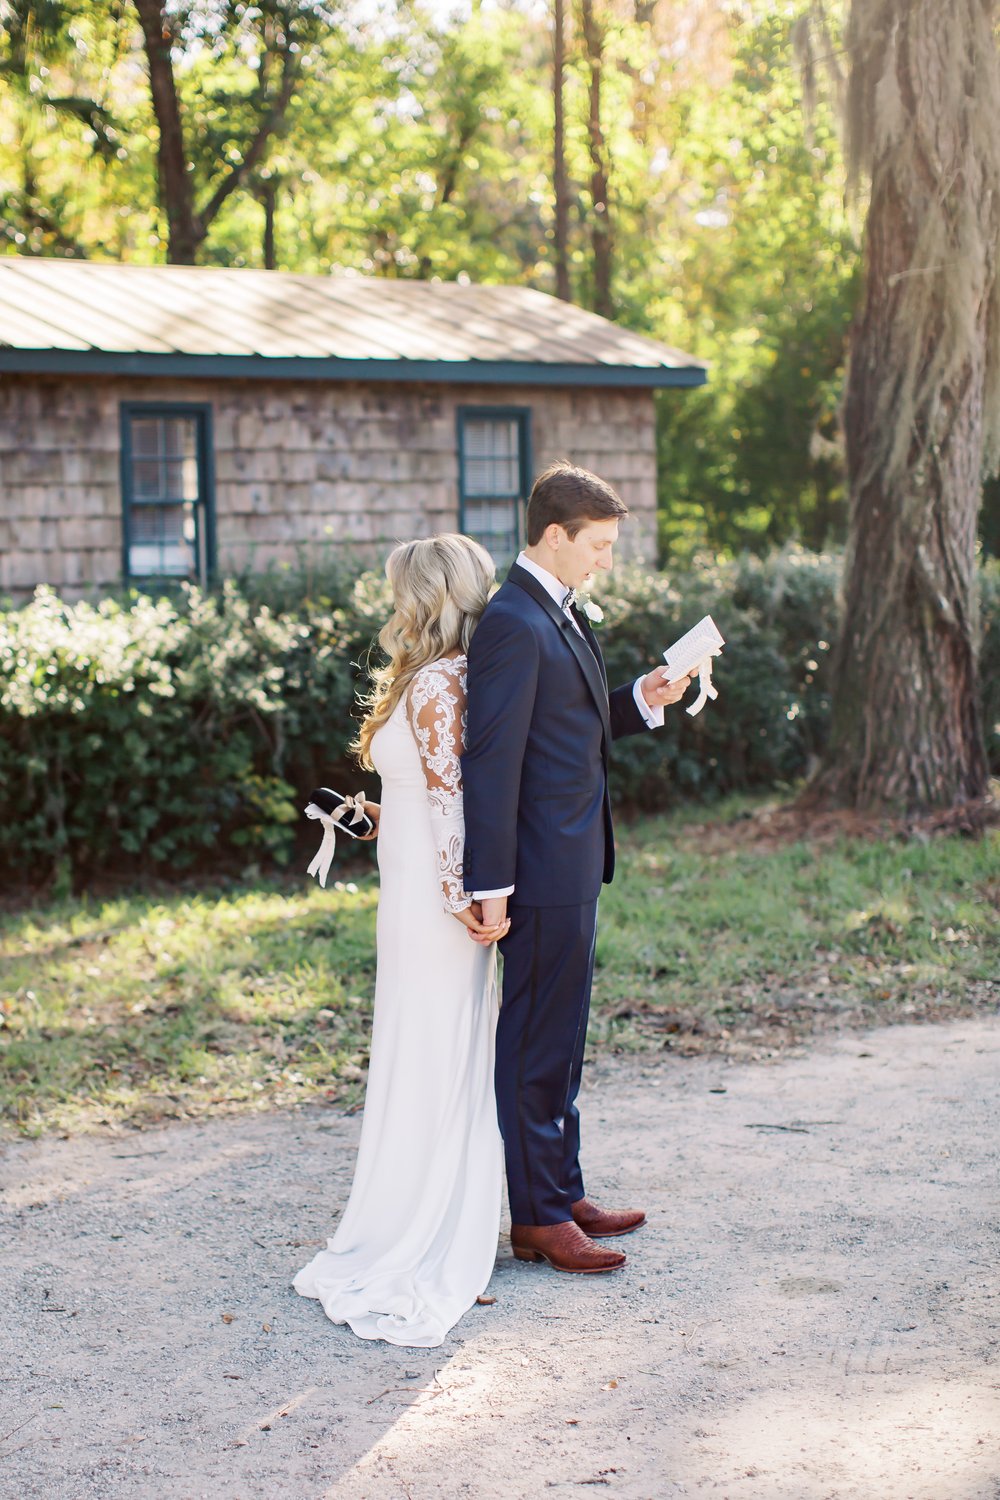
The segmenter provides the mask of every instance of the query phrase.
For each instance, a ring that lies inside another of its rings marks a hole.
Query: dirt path
[[[419,1353],[360,1343],[290,1291],[289,1278],[324,1236],[347,1191],[359,1119],[318,1112],[9,1147],[4,1156],[6,1293],[0,1302],[0,1493],[49,1500],[196,1500],[406,1500],[467,1496],[475,1500],[597,1493],[627,1497],[713,1496],[715,1500],[984,1500],[1000,1498],[1000,1342],[997,1264],[1000,1018],[847,1036],[771,1066],[649,1059],[593,1068],[586,1091],[585,1137],[591,1184],[611,1202],[645,1202],[651,1224],[625,1243],[631,1263],[618,1277],[574,1278],[514,1262],[503,1238],[489,1307],[476,1307],[441,1349]]]

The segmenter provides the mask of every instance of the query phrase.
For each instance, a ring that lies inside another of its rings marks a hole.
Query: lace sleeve
[[[408,713],[420,756],[426,784],[445,910],[452,914],[471,906],[471,899],[463,890],[462,872],[464,825],[460,756],[464,747],[466,723],[466,675],[464,657],[455,661],[445,660],[430,664],[419,671],[409,689]]]

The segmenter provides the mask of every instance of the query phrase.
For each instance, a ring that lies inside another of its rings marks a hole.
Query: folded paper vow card
[[[721,654],[725,641],[711,617],[706,615],[689,631],[663,653],[667,666],[663,674],[668,682],[675,682],[683,677],[697,673],[699,677],[699,695],[696,701],[686,709],[691,717],[700,712],[709,698],[715,700],[719,695],[712,683],[712,658]]]

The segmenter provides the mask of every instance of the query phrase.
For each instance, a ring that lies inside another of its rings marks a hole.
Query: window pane
[[[167,459],[163,465],[162,498],[169,501],[188,500],[196,500],[198,479],[196,459]]]
[[[129,571],[133,576],[193,576],[196,571],[196,542],[197,532],[195,510],[193,504],[171,505],[159,504],[132,506],[130,526]]]
[[[133,418],[131,424],[132,443],[133,453],[140,457],[156,457],[160,454],[159,423],[159,418]]]
[[[194,458],[196,454],[196,426],[194,418],[178,417],[160,418],[162,425],[162,444],[164,455],[173,458]]]
[[[485,547],[497,561],[503,561],[515,556],[520,543],[518,527],[519,501],[482,501],[472,500],[465,504],[465,533]]]
[[[519,488],[519,465],[516,458],[488,457],[467,458],[465,469],[465,491],[467,495],[476,496],[502,495],[507,496],[517,495]]]
[[[168,501],[198,499],[197,422],[193,416],[159,416],[155,417],[133,417],[131,422],[133,458],[133,492],[137,498]]]
[[[182,468],[182,476],[181,491],[185,499],[195,501],[199,498],[199,480],[197,454],[185,455]]]
[[[463,488],[466,497],[491,496],[515,497],[520,493],[520,460],[519,423],[516,418],[465,417],[463,428],[463,449],[464,459]]]
[[[505,456],[516,455],[518,448],[518,421],[513,418],[485,417],[470,417],[466,418],[466,448],[474,456]]]
[[[204,530],[203,499],[200,491],[199,448],[202,430],[197,414],[128,413],[132,460],[127,500],[129,537],[128,572],[138,578],[166,577],[199,578],[204,582],[207,562]]]
[[[140,459],[133,462],[133,491],[136,499],[155,500],[162,494],[161,464],[155,459]]]

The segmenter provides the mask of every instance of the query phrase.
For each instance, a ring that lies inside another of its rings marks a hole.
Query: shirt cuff
[[[642,683],[644,679],[641,677],[636,679],[633,688],[633,695],[637,706],[647,726],[651,729],[664,726],[664,706],[653,707],[648,704],[642,692]]]
[[[502,889],[483,891],[476,891],[471,893],[474,900],[481,901],[486,899],[506,897],[512,894],[514,890],[514,886],[512,885]]]

